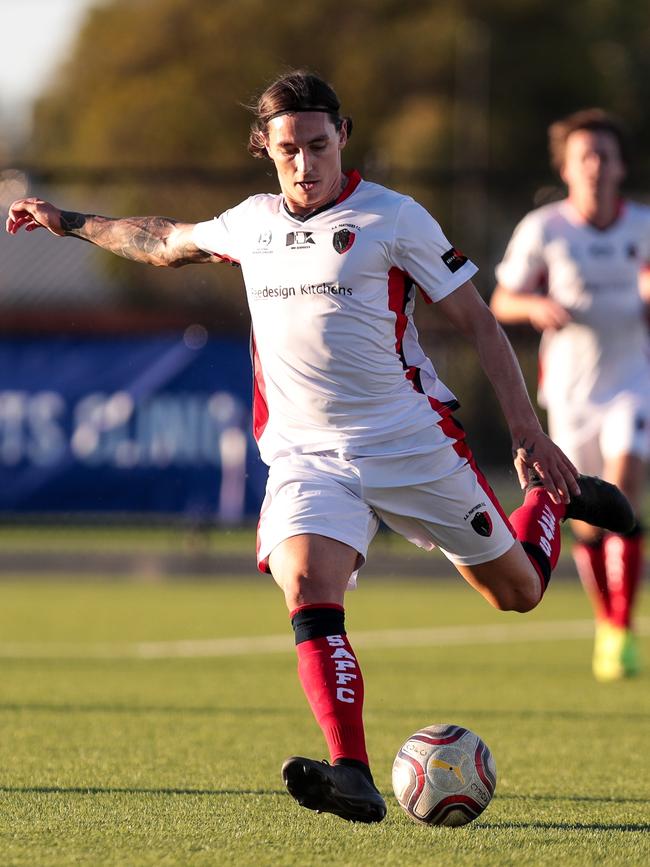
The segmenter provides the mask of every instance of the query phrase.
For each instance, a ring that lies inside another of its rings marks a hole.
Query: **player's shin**
[[[566,512],[566,505],[554,503],[545,488],[536,486],[528,486],[523,504],[511,514],[509,520],[528,558],[539,576],[542,596],[550,580],[551,574],[559,558],[561,542],[560,522]]]
[[[604,555],[604,541],[602,537],[594,541],[585,541],[577,539],[573,547],[572,554],[580,580],[592,604],[597,621],[604,622],[608,620],[610,615],[610,601]]]
[[[345,632],[343,607],[333,604],[302,605],[290,613],[295,636],[299,677],[313,713],[326,739],[332,763],[339,762],[368,765],[362,716],[364,693],[364,686],[360,667]]]
[[[610,621],[614,626],[625,629],[630,629],[633,607],[641,580],[643,571],[643,532],[638,523],[631,532],[626,534],[608,534],[604,540],[604,558],[610,602]]]

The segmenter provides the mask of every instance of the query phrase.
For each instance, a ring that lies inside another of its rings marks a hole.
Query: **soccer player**
[[[549,434],[583,473],[601,475],[623,491],[638,515],[643,495],[650,440],[650,360],[646,319],[650,303],[650,207],[621,199],[620,187],[626,173],[628,141],[620,121],[600,109],[588,109],[555,122],[549,127],[550,160],[569,190],[567,198],[532,211],[518,224],[496,273],[498,283],[490,305],[502,323],[528,322],[541,333],[539,402],[548,409]],[[637,519],[630,532],[608,533],[577,520],[572,522],[575,537],[574,558],[581,580],[593,602],[597,622],[592,671],[598,680],[608,681],[635,674],[639,666],[637,646],[632,628],[633,605],[642,574],[642,532]]]
[[[424,549],[440,548],[467,581],[498,609],[526,612],[539,604],[560,551],[559,522],[569,516],[623,530],[633,521],[629,504],[615,487],[582,476],[540,428],[510,344],[470,281],[477,268],[446,239],[438,223],[413,200],[341,169],[341,156],[353,127],[331,86],[315,75],[300,71],[280,77],[258,99],[248,150],[274,164],[281,193],[255,195],[212,220],[191,225],[160,217],[116,219],[63,211],[35,197],[13,203],[6,223],[9,232],[43,226],[56,234],[82,238],[125,257],[162,266],[227,261],[241,265],[251,314],[254,373],[253,426],[262,457],[270,469],[258,530],[257,562],[261,571],[269,571],[283,591],[295,634],[300,682],[329,748],[331,764],[297,756],[285,760],[281,774],[292,796],[304,807],[354,821],[378,822],[387,810],[370,772],[362,715],[365,682],[344,625],[344,595],[354,584],[380,520]],[[508,520],[474,461],[460,424],[451,413],[459,405],[419,346],[412,315],[418,289],[477,349],[512,432],[515,465],[525,496],[523,505]]]

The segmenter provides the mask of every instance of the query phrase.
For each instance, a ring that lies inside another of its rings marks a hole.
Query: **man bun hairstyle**
[[[269,123],[274,117],[299,112],[324,112],[329,115],[337,131],[345,124],[348,138],[352,130],[352,119],[339,114],[340,102],[335,92],[328,83],[318,76],[304,70],[294,70],[279,77],[266,88],[254,104],[248,107],[256,115],[250,127],[248,150],[255,158],[267,158],[266,144]]]
[[[567,140],[572,133],[580,130],[609,133],[616,139],[622,160],[626,167],[629,167],[631,156],[631,148],[628,130],[619,118],[600,108],[588,108],[571,114],[551,124],[548,129],[548,139],[550,160],[552,167],[560,173],[564,163]]]

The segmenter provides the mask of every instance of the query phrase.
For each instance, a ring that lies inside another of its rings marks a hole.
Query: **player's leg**
[[[422,453],[395,461],[384,468],[377,458],[361,462],[364,494],[386,524],[419,546],[426,548],[439,547],[454,564],[466,580],[496,608],[523,612],[534,608],[541,600],[559,556],[561,543],[560,522],[569,516],[611,527],[628,527],[632,520],[629,504],[615,487],[589,477],[580,477],[581,493],[567,505],[554,503],[539,479],[530,483],[522,504],[508,520],[487,481],[476,465],[461,426],[452,418],[443,420],[436,430],[425,432],[433,444],[429,451],[423,446]],[[403,485],[406,479],[415,481],[409,485]]]
[[[563,402],[548,407],[548,423],[550,436],[581,472],[594,476],[603,476],[603,461],[600,443],[600,435],[604,416],[603,411],[592,407],[588,413],[578,407],[568,406]],[[610,604],[604,556],[604,530],[583,521],[572,520],[571,527],[573,536],[572,555],[579,578],[592,605],[596,622],[596,638],[595,655],[598,649],[600,626],[608,621]]]
[[[592,606],[598,631],[599,625],[608,622],[610,614],[610,599],[605,565],[604,548],[604,532],[599,528],[577,521],[571,521],[571,527],[574,537],[572,555],[578,575]]]
[[[357,564],[358,552],[350,546],[320,535],[303,534],[286,539],[270,554],[269,563],[273,577],[284,593],[295,637],[299,677],[310,706],[326,740],[332,762],[343,760],[369,766],[362,716],[364,693],[364,683],[359,663],[347,637],[345,626],[344,596],[348,581]]]
[[[542,599],[559,558],[561,547],[560,523],[568,518],[582,520],[590,526],[614,529],[632,527],[633,516],[629,503],[617,487],[594,477],[579,476],[581,494],[573,497],[568,505],[554,503],[540,481],[535,481],[528,486],[523,504],[511,514],[509,520],[519,542],[501,557],[472,564],[454,563],[464,578],[497,608],[507,610],[526,611],[535,607]],[[534,590],[533,573],[537,579],[537,591]]]
[[[625,493],[633,508],[637,517],[634,528],[627,534],[607,534],[604,541],[605,561],[610,599],[610,622],[621,628],[629,628],[631,624],[632,611],[642,574],[642,533],[638,518],[644,485],[646,468],[643,459],[634,455],[628,454],[606,460],[604,475]]]
[[[554,503],[545,489],[540,485],[533,485],[528,488],[522,505],[510,515],[509,522],[517,539],[507,552],[498,557],[473,563],[462,562],[458,557],[454,557],[456,567],[463,577],[495,607],[501,610],[524,612],[531,610],[541,601],[559,557],[561,544],[560,522],[566,517],[566,505]]]
[[[314,810],[332,813],[352,821],[375,822],[385,816],[385,803],[374,785],[367,757],[363,720],[364,683],[360,667],[345,628],[344,594],[352,575],[363,562],[368,543],[376,531],[377,519],[353,489],[353,477],[347,478],[344,461],[307,458],[272,467],[259,526],[259,560],[283,591],[294,631],[299,675],[306,697],[327,742],[332,765],[295,755],[283,763],[282,775],[288,789],[300,804]]]
[[[362,715],[364,695],[364,684],[360,666],[346,633],[343,600],[349,577],[357,566],[358,552],[350,546],[319,535],[303,534],[286,539],[270,554],[269,565],[275,580],[284,592],[295,636],[299,676],[303,689],[328,745],[332,766],[303,757],[293,756],[285,761],[281,773],[289,791],[302,806],[323,812],[331,812],[345,819],[367,822],[381,821],[386,813],[385,803],[375,787],[369,766]]]
[[[455,563],[455,567],[465,580],[475,589],[494,607],[499,610],[524,613],[533,609],[540,602],[546,587],[540,580],[540,576],[519,542],[515,541],[509,551],[495,559],[483,563],[470,565]]]
[[[605,533],[602,543],[604,566],[609,604],[607,618],[599,628],[594,664],[594,674],[599,680],[608,681],[636,674],[640,667],[637,642],[634,634],[633,612],[643,573],[643,532],[637,516],[634,528],[628,533]],[[635,511],[635,516],[639,515],[646,473],[645,463],[641,457],[629,454],[606,458],[604,475],[624,491]]]
[[[531,490],[526,495],[525,509],[520,509],[515,517],[518,527],[512,526],[484,476],[479,471],[468,449],[458,450],[452,446],[401,460],[382,468],[379,459],[364,462],[362,476],[367,497],[383,521],[392,529],[420,547],[428,550],[438,547],[453,563],[467,581],[498,609],[525,612],[538,605],[559,551],[559,521],[567,507],[556,507],[545,490]],[[526,538],[528,553],[516,539],[517,530]],[[415,484],[403,485],[403,479],[416,479],[421,478]]]
[[[646,460],[650,451],[650,408],[648,395],[641,391],[630,390],[619,395],[603,409],[599,441],[599,446],[603,461],[603,477],[615,484],[624,492],[632,506],[636,517],[634,527],[627,532],[605,533],[602,542],[603,569],[607,588],[608,604],[607,619],[598,624],[594,657],[594,674],[600,680],[614,680],[636,673],[639,668],[638,647],[633,631],[633,610],[643,572],[643,537],[639,517],[646,478]]]
[[[642,570],[641,555],[642,534],[637,520],[629,531],[608,533],[583,521],[571,521],[574,536],[573,555],[578,574],[592,604],[595,617],[595,637],[592,664],[594,674],[598,680],[614,680],[638,670],[638,657],[635,638],[631,630],[631,613]],[[645,473],[642,459],[631,453],[644,454],[648,449],[647,424],[643,422],[645,397],[628,392],[598,408],[590,407],[588,414],[578,408],[554,406],[549,409],[549,426],[552,437],[581,471],[602,476],[620,489],[638,515]]]

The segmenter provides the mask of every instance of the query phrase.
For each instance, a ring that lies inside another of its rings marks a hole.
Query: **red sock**
[[[558,560],[561,546],[560,520],[566,514],[566,504],[554,504],[544,487],[534,487],[527,491],[522,506],[513,512],[509,519],[516,535],[540,579],[542,596],[545,591]]]
[[[290,613],[295,634],[299,677],[313,713],[326,739],[332,763],[341,758],[356,760],[368,764],[362,715],[364,695],[364,683],[359,665],[345,633],[344,622],[344,610],[340,605],[303,605]]]
[[[613,625],[623,628],[629,628],[631,624],[631,616],[636,593],[640,584],[643,570],[643,533],[639,530],[629,535],[608,534],[604,541],[604,557],[610,601],[610,621]]]
[[[596,542],[590,543],[578,541],[574,544],[572,552],[577,571],[583,586],[592,604],[596,618],[600,621],[607,621],[610,616],[610,598],[605,564],[603,538]]]

